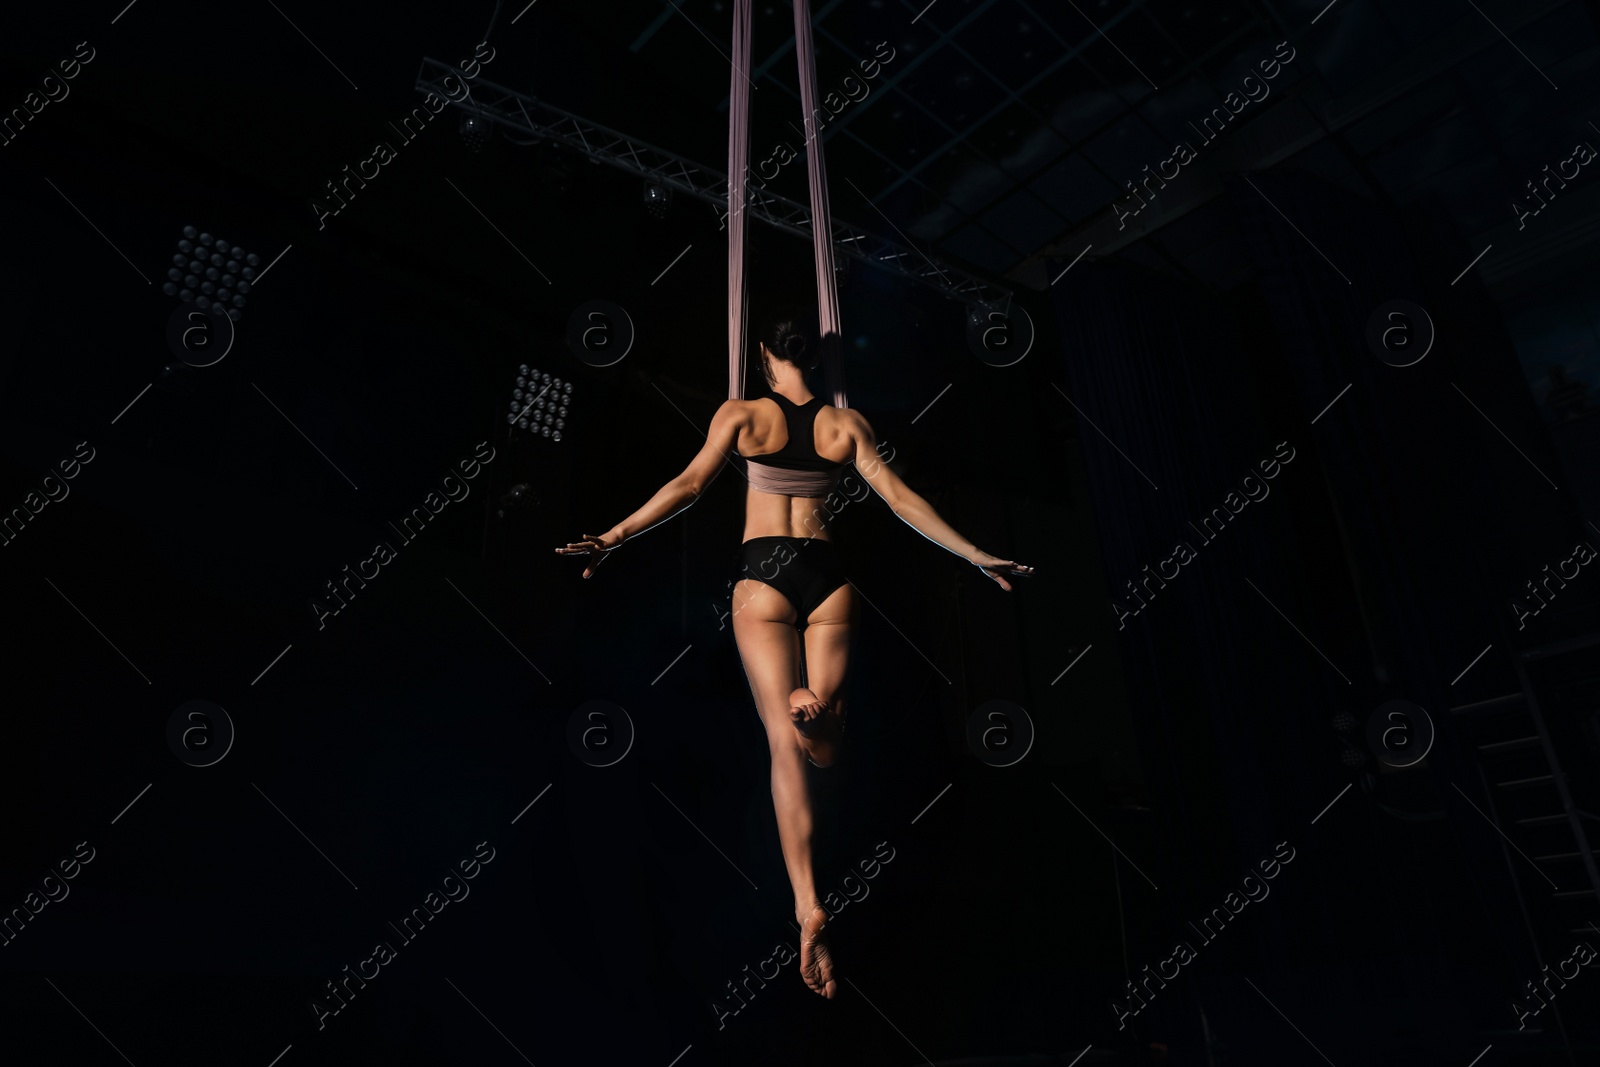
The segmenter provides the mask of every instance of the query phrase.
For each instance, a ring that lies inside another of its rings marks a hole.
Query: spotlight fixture
[[[483,116],[472,113],[468,113],[463,116],[459,126],[459,133],[468,150],[475,153],[480,152],[490,140],[492,133],[492,124]]]
[[[574,384],[524,364],[518,369],[506,419],[511,439],[520,431],[531,438],[541,438],[556,442],[562,441]]]
[[[647,181],[644,189],[643,198],[646,210],[653,218],[660,219],[665,217],[669,211],[672,199],[672,191],[670,187],[655,181]]]
[[[234,322],[239,320],[257,274],[260,257],[194,226],[184,226],[162,288],[164,293],[206,311],[225,312]]]

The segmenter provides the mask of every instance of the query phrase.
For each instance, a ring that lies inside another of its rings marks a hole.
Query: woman
[[[745,463],[749,485],[733,622],[736,643],[770,743],[772,789],[781,845],[793,890],[801,933],[800,971],[808,987],[830,999],[836,994],[833,964],[822,934],[829,917],[817,898],[811,860],[812,808],[804,762],[827,768],[837,758],[844,722],[843,692],[851,633],[857,617],[857,594],[845,576],[824,523],[817,520],[845,465],[852,462],[894,513],[931,540],[968,560],[1009,592],[1005,574],[1027,575],[1033,570],[982,551],[963,538],[879,459],[873,428],[858,411],[827,405],[807,388],[805,376],[821,355],[793,317],[774,323],[759,346],[770,397],[725,401],[713,418],[705,445],[683,473],[660,489],[644,506],[606,533],[555,549],[557,553],[590,555],[583,577],[590,577],[607,552],[692,505],[735,452]]]

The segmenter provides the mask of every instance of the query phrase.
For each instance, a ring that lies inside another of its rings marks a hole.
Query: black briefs
[[[763,536],[745,541],[740,548],[735,580],[748,578],[772,586],[794,606],[797,612],[796,629],[804,631],[809,615],[833,592],[847,582],[835,544],[825,539],[778,536]]]

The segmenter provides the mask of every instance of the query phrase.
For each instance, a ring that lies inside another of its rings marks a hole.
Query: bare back
[[[763,492],[747,486],[746,495],[746,515],[743,540],[765,536],[816,537],[828,539],[828,532],[815,516],[824,498],[795,496]],[[766,398],[731,402],[739,406],[739,425],[735,447],[740,457],[753,458],[779,451],[788,442],[785,416],[776,401]],[[818,411],[813,428],[816,453],[825,459],[847,464],[857,457],[857,446],[852,421],[844,410],[828,405]]]

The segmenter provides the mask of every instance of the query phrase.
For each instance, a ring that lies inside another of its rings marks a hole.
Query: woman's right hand
[[[980,551],[970,561],[1005,590],[1011,592],[1012,586],[1005,580],[1004,574],[1029,575],[1033,574],[1033,568]]]
[[[602,535],[583,535],[581,540],[555,549],[556,553],[567,555],[589,555],[591,559],[582,574],[585,579],[591,576],[608,554],[625,540],[613,531]]]

